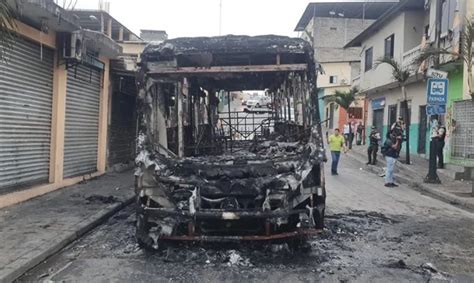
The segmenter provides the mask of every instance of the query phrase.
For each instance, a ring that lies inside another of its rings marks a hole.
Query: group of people
[[[385,183],[385,187],[398,187],[394,180],[394,172],[396,163],[401,151],[404,138],[405,124],[402,117],[398,117],[397,121],[391,126],[381,147],[381,153],[385,158],[386,162]],[[333,134],[328,137],[328,142],[332,157],[331,172],[332,175],[338,175],[338,165],[340,158],[341,152],[346,152],[352,147],[353,129],[349,123],[344,129],[344,135],[341,135],[339,129],[335,129]],[[446,134],[446,128],[439,122],[434,119],[432,126],[431,139],[435,144],[435,148],[438,161],[438,168],[444,168],[443,155],[443,151]],[[377,161],[377,156],[382,138],[380,133],[375,126],[372,126],[369,136],[369,145],[367,151],[368,160],[367,164],[375,165]]]
[[[348,149],[351,149],[355,139],[357,145],[361,145],[362,143],[363,131],[364,128],[361,122],[358,123],[354,122],[349,122],[344,125],[343,132],[344,136],[345,144]]]

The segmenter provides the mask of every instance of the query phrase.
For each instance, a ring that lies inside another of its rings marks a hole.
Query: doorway
[[[426,152],[426,142],[428,126],[428,118],[426,112],[426,105],[422,106],[419,106],[419,122],[418,151],[419,154],[425,154]]]
[[[397,118],[397,104],[393,104],[395,105],[390,105],[388,109],[389,113],[388,118],[389,118],[388,123],[388,127],[390,127],[396,122]]]
[[[373,124],[371,125],[375,126],[378,131],[382,134],[383,132],[383,125],[384,109],[378,109],[373,111]]]

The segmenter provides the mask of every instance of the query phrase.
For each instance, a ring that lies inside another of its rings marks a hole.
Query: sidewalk
[[[474,198],[471,193],[472,191],[472,184],[468,181],[457,181],[453,179],[453,173],[445,169],[439,169],[437,172],[442,184],[427,184],[423,182],[428,172],[428,160],[422,158],[411,154],[411,164],[407,165],[397,161],[395,173],[395,180],[396,182],[405,184],[414,189],[443,201],[474,212]],[[362,167],[366,170],[380,176],[384,173],[384,168],[386,164],[385,160],[379,151],[377,158],[377,165],[366,165],[367,161],[367,146],[360,146],[354,145],[352,149],[348,152],[348,156],[360,162]],[[402,161],[405,156],[401,156]],[[381,177],[381,184],[383,182]]]
[[[113,173],[67,188],[62,189],[22,203],[2,209],[0,209],[0,282],[11,282],[50,256],[95,227],[126,205],[132,202],[134,194],[133,185],[133,171],[129,171],[121,173]]]

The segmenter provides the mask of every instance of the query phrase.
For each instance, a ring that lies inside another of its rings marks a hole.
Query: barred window
[[[350,107],[348,111],[349,117],[355,119],[362,119],[363,117],[363,108],[361,107]]]

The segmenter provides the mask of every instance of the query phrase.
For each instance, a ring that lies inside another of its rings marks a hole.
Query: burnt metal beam
[[[212,74],[233,73],[274,72],[282,72],[305,71],[308,69],[307,64],[284,64],[282,65],[258,65],[236,66],[217,66],[205,68],[199,67],[170,67],[154,68],[149,65],[150,71],[146,74],[150,75],[169,74]]]
[[[323,230],[319,229],[301,229],[296,231],[290,232],[284,232],[276,234],[266,235],[259,235],[237,236],[209,236],[205,235],[179,236],[168,236],[164,235],[160,237],[161,240],[174,241],[184,241],[207,242],[229,242],[252,241],[265,241],[286,239],[318,235],[323,233]]]

